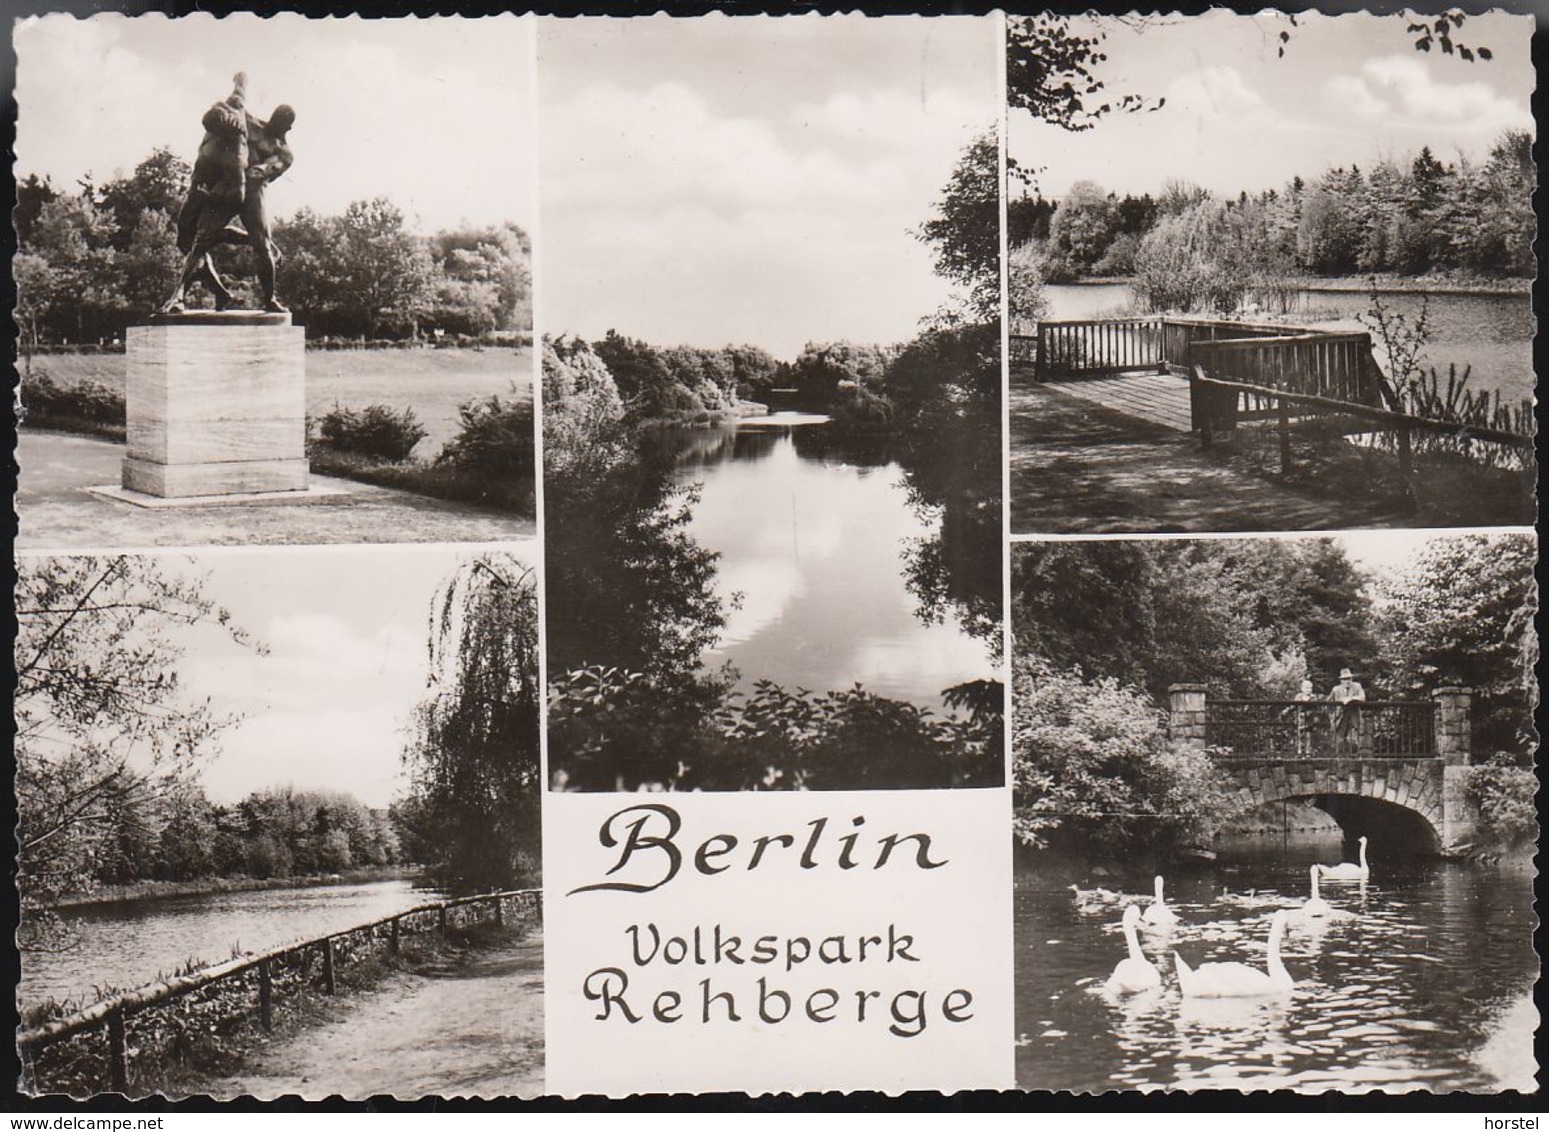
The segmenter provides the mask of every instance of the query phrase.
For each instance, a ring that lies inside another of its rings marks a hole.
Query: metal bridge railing
[[[1284,761],[1348,758],[1371,759],[1422,759],[1438,757],[1435,732],[1436,704],[1427,702],[1397,701],[1367,701],[1341,705],[1320,701],[1244,700],[1208,700],[1205,709],[1205,741],[1208,747],[1230,751],[1224,758]]]

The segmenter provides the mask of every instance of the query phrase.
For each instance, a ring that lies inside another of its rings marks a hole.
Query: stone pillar
[[[1442,766],[1442,853],[1448,856],[1460,855],[1472,848],[1478,817],[1477,807],[1467,798],[1466,788],[1473,769],[1466,765],[1453,764]]]
[[[1469,764],[1471,753],[1471,733],[1470,712],[1472,689],[1460,687],[1445,687],[1432,690],[1431,697],[1436,704],[1435,721],[1435,737],[1436,755],[1448,766],[1465,766]]]
[[[1208,686],[1204,684],[1174,684],[1169,687],[1170,715],[1169,732],[1173,741],[1198,749],[1206,748],[1206,697]]]
[[[126,406],[128,451],[122,466],[122,487],[164,499],[306,490],[309,469],[305,454],[305,377],[304,332],[286,313],[199,311],[157,318],[152,324],[128,328],[126,339]]]

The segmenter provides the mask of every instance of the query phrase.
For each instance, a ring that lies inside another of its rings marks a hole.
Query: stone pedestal
[[[157,318],[147,325],[129,327],[126,340],[126,404],[128,452],[121,469],[124,489],[166,498],[305,491],[309,469],[305,454],[305,379],[304,330],[292,325],[289,314],[203,311]]]

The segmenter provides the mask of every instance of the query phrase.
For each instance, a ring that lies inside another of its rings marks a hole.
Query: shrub
[[[507,488],[514,483],[534,477],[536,466],[533,406],[531,402],[502,401],[497,394],[482,402],[468,402],[460,406],[461,427],[459,433],[446,444],[436,459],[436,465],[478,478],[494,487],[502,485]]]
[[[1162,854],[1206,840],[1236,806],[1229,784],[1208,753],[1170,742],[1162,713],[1143,692],[1104,678],[1089,681],[1077,670],[1061,671],[1038,657],[1022,657],[1013,668],[1017,707],[1012,734],[1014,786],[1013,832],[1022,843],[1036,849],[1054,844],[1096,851],[1118,857],[1140,854]]]
[[[1479,809],[1478,847],[1488,853],[1502,853],[1536,841],[1538,831],[1535,800],[1537,787],[1536,776],[1531,768],[1514,765],[1511,754],[1501,753],[1488,764],[1471,768],[1465,790],[1467,798]]]
[[[385,405],[376,404],[359,411],[344,408],[337,405],[321,419],[319,430],[322,441],[335,450],[394,462],[407,460],[414,448],[427,434],[416,418],[412,409],[405,409],[400,413]]]
[[[845,381],[838,386],[830,410],[833,417],[839,423],[855,427],[887,429],[893,425],[894,405],[885,395],[878,394],[855,382]]]
[[[125,400],[122,393],[98,382],[85,381],[63,386],[45,372],[40,370],[23,379],[20,390],[21,404],[19,419],[35,427],[79,429],[117,436],[122,435],[126,420]]]

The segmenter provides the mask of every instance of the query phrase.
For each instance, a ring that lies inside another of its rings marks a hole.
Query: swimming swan
[[[1105,991],[1115,995],[1126,995],[1138,993],[1159,987],[1162,981],[1160,972],[1156,966],[1142,954],[1136,929],[1142,917],[1139,905],[1129,905],[1124,911],[1122,925],[1129,955],[1117,964],[1105,984]]]
[[[1291,992],[1295,983],[1281,961],[1280,946],[1289,914],[1283,910],[1275,912],[1271,925],[1266,973],[1238,962],[1206,963],[1192,970],[1177,952],[1173,952],[1180,989],[1184,997],[1213,998],[1233,998],[1275,995]]]
[[[1163,895],[1164,879],[1159,874],[1155,878],[1154,887],[1155,897],[1154,902],[1145,910],[1144,919],[1147,924],[1155,926],[1175,925],[1180,917],[1165,903]]]
[[[1317,866],[1322,879],[1340,881],[1357,881],[1369,879],[1370,871],[1366,856],[1367,839],[1364,835],[1358,838],[1359,854],[1359,863],[1344,862],[1333,866]]]
[[[1332,906],[1319,895],[1319,874],[1322,866],[1315,864],[1309,868],[1311,887],[1311,894],[1309,898],[1302,906],[1300,910],[1302,915],[1306,917],[1322,917],[1329,916],[1332,912]]]

